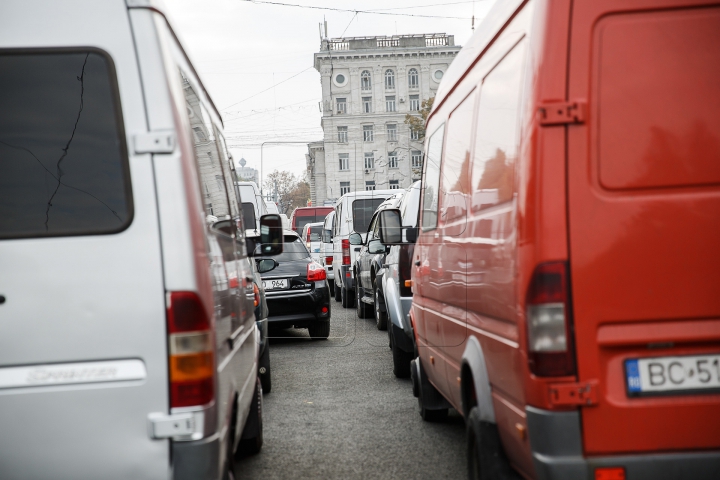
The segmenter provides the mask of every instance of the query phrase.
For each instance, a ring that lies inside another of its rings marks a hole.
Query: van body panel
[[[720,256],[713,254],[720,239],[720,191],[718,184],[720,73],[716,59],[720,56],[720,8],[711,2],[649,1],[620,2],[611,1],[574,7],[569,98],[588,98],[588,120],[582,125],[568,127],[568,152],[571,277],[579,380],[602,382],[596,407],[582,409],[583,444],[587,455],[720,448],[720,397],[717,393],[679,392],[658,396],[629,396],[623,363],[628,359],[706,354],[720,351],[715,329],[720,322],[720,297],[716,294],[720,279]],[[619,329],[633,332],[631,342],[598,344],[598,340]],[[689,327],[701,322],[712,326],[684,339],[682,322]],[[669,334],[668,341],[656,343],[659,330]]]
[[[7,299],[0,312],[3,334],[0,343],[0,367],[31,366],[39,368],[51,365],[68,375],[78,374],[73,367],[63,365],[86,362],[140,360],[147,371],[145,379],[0,389],[0,410],[13,414],[0,416],[0,430],[9,433],[0,439],[0,476],[4,478],[168,478],[169,441],[149,438],[147,414],[168,411],[168,376],[163,275],[151,155],[134,153],[133,136],[147,129],[140,79],[125,2],[75,1],[76,15],[68,17],[65,4],[4,1],[0,24],[0,45],[1,49],[91,47],[107,52],[113,63],[119,90],[119,101],[126,138],[133,203],[133,219],[127,229],[117,234],[6,240],[0,241],[0,290]],[[44,452],[28,462],[28,452]]]

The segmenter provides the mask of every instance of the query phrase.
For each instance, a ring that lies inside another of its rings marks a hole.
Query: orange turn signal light
[[[413,280],[405,280],[405,287],[412,287],[413,285]]]
[[[625,469],[622,467],[603,467],[595,469],[595,480],[626,480]]]

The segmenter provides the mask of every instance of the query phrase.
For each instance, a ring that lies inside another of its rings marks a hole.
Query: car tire
[[[350,308],[354,307],[354,292],[350,293],[349,289],[343,287],[341,290],[341,303],[344,308]]]
[[[373,308],[374,312],[374,317],[376,322],[376,326],[378,330],[388,330],[387,321],[387,312],[383,312],[380,307],[382,299],[379,290],[377,286],[376,280],[373,280],[374,304]]]
[[[334,297],[337,302],[340,302],[341,300],[341,290],[337,283],[334,286]]]
[[[513,480],[517,480],[521,478],[511,467],[504,453],[498,432],[497,425],[480,420],[480,412],[477,406],[471,409],[466,422],[466,439],[468,479],[473,480],[482,480],[499,478]]]
[[[356,312],[358,317],[363,319],[369,317],[369,308],[365,302],[361,301],[360,296],[360,288],[356,287],[355,292],[355,298]]]
[[[249,414],[240,439],[236,453],[236,457],[241,457],[245,455],[255,455],[261,451],[263,443],[262,396],[262,387],[260,379],[258,377],[256,384],[254,395]]]
[[[399,348],[392,338],[391,340],[391,344],[393,363],[393,374],[398,378],[409,378],[411,374],[411,367],[410,363],[413,359],[413,355]]]
[[[263,394],[269,394],[272,386],[271,377],[270,350],[269,344],[267,340],[266,341],[265,349],[259,361],[258,370],[258,375],[260,379],[262,387]]]
[[[310,336],[313,340],[325,340],[329,337],[330,327],[330,323],[329,319],[324,319],[322,320],[317,320],[308,326],[308,332]]]

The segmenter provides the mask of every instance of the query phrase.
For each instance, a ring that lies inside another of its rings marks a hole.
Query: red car
[[[428,122],[419,238],[414,251],[412,319],[419,355],[411,370],[424,419],[441,420],[452,406],[466,418],[470,476],[513,469],[525,478],[621,479],[720,478],[720,121],[720,4],[708,0],[518,0],[498,3],[449,68],[441,84]]]

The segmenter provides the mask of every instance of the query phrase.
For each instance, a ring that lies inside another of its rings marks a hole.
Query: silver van
[[[232,181],[220,116],[161,11],[143,0],[77,0],[73,2],[3,0],[0,10],[0,352],[0,479],[59,479],[214,479],[229,475],[237,449],[256,453],[262,445],[262,392],[257,374],[258,333],[253,312],[252,272],[247,261],[238,199]]]

